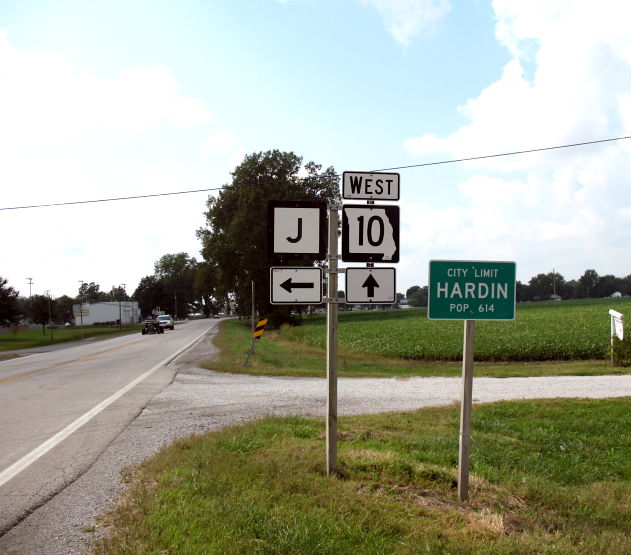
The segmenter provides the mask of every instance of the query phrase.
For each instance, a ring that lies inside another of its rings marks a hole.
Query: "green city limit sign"
[[[429,266],[428,319],[466,320],[515,320],[515,289],[516,266],[515,262],[473,261],[455,261],[431,260]]]

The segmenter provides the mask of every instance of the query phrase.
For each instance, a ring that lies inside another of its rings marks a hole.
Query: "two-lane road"
[[[175,330],[156,335],[135,334],[108,340],[91,342],[69,348],[7,361],[0,364],[0,535],[83,473],[119,433],[142,409],[150,398],[165,387],[173,379],[173,372],[166,364],[206,334],[218,321],[200,320],[177,326]]]

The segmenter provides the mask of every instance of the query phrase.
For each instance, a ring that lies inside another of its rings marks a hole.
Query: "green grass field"
[[[207,369],[224,372],[279,376],[325,377],[326,373],[326,353],[324,349],[288,339],[278,331],[270,330],[258,341],[255,352],[247,368],[243,366],[251,341],[249,321],[227,320],[222,323],[218,333],[213,340],[219,351],[213,359],[202,364]],[[460,376],[462,361],[439,361],[407,359],[356,352],[349,348],[343,347],[338,350],[338,376],[343,377],[401,377],[424,376]],[[625,374],[631,372],[631,368],[612,367],[610,360],[595,360],[546,361],[538,362],[475,362],[474,374],[478,377],[525,377],[544,376]]]
[[[529,361],[606,359],[610,352],[610,320],[608,309],[614,309],[623,313],[631,314],[631,298],[576,301],[548,302],[518,304],[515,321],[509,322],[476,322],[475,361]],[[425,309],[339,313],[339,346],[354,352],[402,359],[456,361],[462,358],[463,325],[462,321],[429,321]],[[325,348],[325,315],[306,318],[303,326],[282,328],[283,337],[311,347]]]
[[[631,367],[612,367],[610,362],[609,321],[608,308],[630,312],[631,299],[552,303],[533,303],[519,305],[515,322],[477,322],[474,373],[479,377],[511,377],[622,374],[631,373]],[[459,376],[461,372],[463,322],[428,321],[424,309],[340,313],[339,323],[338,374],[343,377]],[[242,366],[251,342],[249,321],[230,320],[223,322],[214,341],[221,353],[203,366],[209,369],[226,372],[266,375],[325,376],[325,317],[318,315],[304,320],[304,325],[280,330],[269,330],[257,344],[255,353],[246,369]]]
[[[616,554],[631,553],[631,415],[629,398],[611,400],[508,402],[477,406],[474,411],[471,465],[471,499],[461,504],[457,496],[458,409],[454,407],[425,409],[412,413],[341,418],[340,424],[339,478],[326,478],[323,421],[297,418],[274,418],[178,441],[126,475],[131,485],[117,508],[100,522],[109,527],[109,538],[98,541],[94,553],[294,553],[349,554],[474,553],[507,554],[537,553]]]
[[[81,340],[82,333],[79,327],[60,328],[52,330],[52,341],[50,331],[47,329],[45,336],[40,328],[29,330],[22,330],[15,334],[10,332],[0,335],[0,356],[3,351],[10,351],[51,345],[55,344]],[[84,327],[83,334],[83,338],[101,338],[110,337],[122,334],[133,333],[138,332],[142,327],[141,323],[137,325],[124,326],[121,333],[118,327]]]

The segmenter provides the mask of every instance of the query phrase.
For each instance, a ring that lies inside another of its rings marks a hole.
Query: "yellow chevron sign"
[[[269,319],[261,319],[256,325],[255,331],[252,333],[253,338],[259,338],[264,334],[266,323],[267,325],[268,320]]]

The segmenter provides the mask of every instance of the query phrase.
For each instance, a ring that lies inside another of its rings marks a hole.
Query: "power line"
[[[545,151],[559,149],[575,147],[615,141],[626,139],[631,139],[631,136],[623,136],[614,138],[590,141],[547,147],[502,153],[472,157],[425,163],[373,170],[374,172],[407,169],[428,166],[445,164],[477,160],[491,158],[508,156]]]
[[[159,193],[122,197],[118,197],[77,201],[71,201],[67,202],[20,206],[12,207],[2,207],[0,210],[12,210],[49,207],[73,205],[105,202],[127,200],[140,199],[154,197],[168,196],[210,191],[221,190],[225,187],[218,187],[214,188],[200,189],[193,190]]]
[[[471,157],[416,164],[371,170],[375,172],[386,171],[399,170],[455,163],[500,157],[575,147],[617,141],[625,139],[631,139],[631,135],[613,138],[590,141],[524,150]],[[76,201],[8,207],[0,207],[0,211],[50,207],[76,205],[139,199],[187,194],[223,190],[226,186],[219,187],[151,194]],[[322,176],[326,178],[333,177],[342,177],[338,174]],[[244,188],[256,185],[242,185],[238,188]]]

